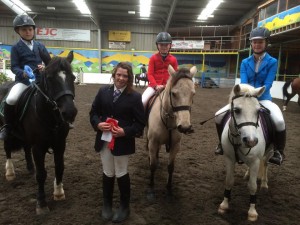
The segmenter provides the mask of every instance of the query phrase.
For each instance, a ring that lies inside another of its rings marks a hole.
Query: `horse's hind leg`
[[[45,169],[45,157],[46,151],[49,149],[45,148],[37,148],[35,145],[33,148],[33,155],[35,163],[36,169],[36,178],[38,185],[37,202],[36,207],[36,211],[37,215],[40,215],[45,214],[49,212],[49,209],[46,200],[46,196],[44,188],[46,177],[47,179],[47,172]]]
[[[65,195],[62,182],[64,170],[64,158],[65,144],[64,142],[63,146],[57,149],[55,149],[54,157],[55,167],[55,172],[56,178],[54,181],[54,193],[53,191],[54,200],[59,201],[59,200],[63,200],[65,199]]]
[[[11,181],[15,179],[15,172],[13,162],[11,156],[11,150],[8,145],[7,141],[4,141],[4,147],[6,155],[6,163],[5,167],[6,171],[6,175],[5,173],[6,179],[7,181]]]
[[[25,158],[27,166],[27,170],[28,170],[30,174],[34,174],[35,170],[32,156],[31,150],[31,146],[27,145],[24,146]]]

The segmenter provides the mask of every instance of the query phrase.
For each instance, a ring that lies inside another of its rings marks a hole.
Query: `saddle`
[[[33,86],[32,87],[31,85],[27,87],[21,95],[17,102],[16,106],[15,107],[15,114],[18,122],[22,121],[24,115],[28,107],[29,102],[33,95],[37,89]],[[9,91],[4,97],[1,102],[0,105],[0,114],[3,118],[4,116],[4,105],[6,101],[7,95],[8,97]]]

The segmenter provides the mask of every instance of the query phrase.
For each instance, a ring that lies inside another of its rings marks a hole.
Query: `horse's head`
[[[195,74],[197,70],[195,66],[190,69],[182,68],[176,72],[170,64],[168,70],[171,75],[166,87],[166,92],[170,96],[168,97],[170,104],[170,110],[175,118],[177,128],[179,132],[184,133],[189,133],[193,132],[192,128],[190,114],[191,116],[191,108],[193,101],[193,97],[195,94],[195,88],[192,79]]]
[[[229,100],[231,105],[231,115],[232,121],[230,124],[230,130],[237,135],[240,135],[242,146],[249,148],[254,147],[258,142],[258,136],[257,130],[259,119],[259,112],[261,107],[257,97],[261,96],[265,90],[265,87],[255,88],[247,84],[238,84],[233,87]]]
[[[65,121],[70,123],[74,121],[77,114],[77,110],[74,103],[75,91],[74,83],[75,77],[72,71],[71,63],[73,59],[73,51],[70,51],[66,58],[60,57],[56,57],[52,58],[50,62],[46,66],[43,76],[42,85],[43,89],[53,105],[56,105],[59,110],[61,118]]]

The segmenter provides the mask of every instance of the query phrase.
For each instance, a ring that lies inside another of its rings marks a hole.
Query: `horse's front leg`
[[[169,156],[168,167],[168,176],[166,188],[167,188],[167,193],[169,197],[172,196],[172,186],[173,176],[175,161],[176,156],[180,148],[180,142],[179,142],[175,144],[174,145],[170,150]]]
[[[253,161],[249,167],[250,173],[248,184],[248,186],[250,194],[250,207],[248,211],[248,220],[251,221],[256,221],[258,217],[258,214],[255,207],[256,203],[257,182],[257,178],[259,170],[260,163],[260,159],[258,158],[254,161]]]
[[[225,155],[226,174],[225,184],[224,197],[223,201],[222,202],[219,206],[218,211],[219,214],[224,214],[228,211],[229,207],[229,202],[231,198],[231,190],[234,184],[234,178],[235,160],[232,158],[228,158],[230,157]]]
[[[33,155],[36,168],[36,178],[38,185],[37,202],[36,207],[36,211],[37,215],[40,215],[45,214],[49,212],[49,209],[46,200],[46,196],[44,188],[46,177],[47,179],[47,172],[45,169],[45,156],[47,150],[49,150],[45,147],[40,147],[34,146],[32,150],[33,150]]]
[[[53,191],[54,200],[58,201],[59,200],[63,200],[65,199],[65,195],[62,182],[64,170],[64,159],[65,143],[60,147],[55,149],[54,152],[55,171],[55,175],[56,177],[54,181],[54,193]]]
[[[154,179],[155,173],[157,169],[158,163],[158,154],[160,146],[156,145],[158,144],[148,143],[149,156],[150,174],[150,181],[149,188],[147,194],[147,196],[148,200],[153,201],[155,198],[154,183]]]

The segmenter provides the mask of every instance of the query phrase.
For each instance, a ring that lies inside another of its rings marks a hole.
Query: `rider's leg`
[[[223,130],[223,126],[222,121],[226,113],[224,113],[230,109],[230,105],[229,104],[225,106],[218,111],[216,112],[215,117],[216,115],[215,120],[217,133],[218,135],[219,143],[216,148],[215,150],[215,154],[218,155],[223,155],[223,151],[221,143],[221,139]]]
[[[18,83],[14,85],[10,91],[6,99],[6,102],[4,108],[4,120],[5,124],[3,127],[3,128],[0,133],[0,140],[4,140],[10,135],[14,121],[15,118],[14,117],[15,105],[17,101],[22,93],[27,87],[27,85],[20,83]]]
[[[148,102],[151,97],[152,96],[153,96],[155,92],[154,88],[150,87],[146,87],[148,88],[143,92],[142,97],[142,102],[144,106],[145,109],[146,107],[146,106]]]
[[[259,102],[265,107],[269,109],[271,113],[270,115],[272,121],[275,126],[274,148],[274,154],[269,160],[270,163],[273,163],[277,165],[281,165],[283,161],[284,156],[284,152],[286,141],[286,132],[284,119],[281,111],[279,107],[274,103],[268,100],[264,100]]]

